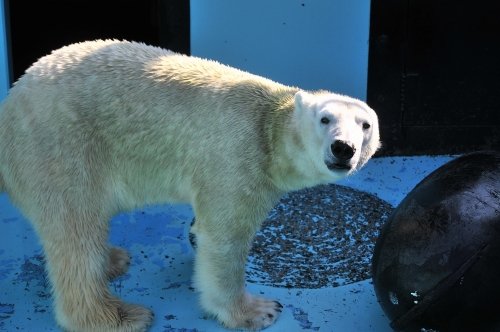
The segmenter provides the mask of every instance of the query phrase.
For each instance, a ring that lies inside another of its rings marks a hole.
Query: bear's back
[[[158,47],[152,46],[137,42],[114,40],[94,40],[68,45],[54,51],[50,54],[41,58],[31,66],[17,84],[33,83],[43,79],[43,84],[52,83],[67,86],[73,86],[77,84],[92,84],[94,80],[109,81],[116,85],[121,82],[126,87],[127,81],[138,83],[157,85],[161,83],[179,84],[189,87],[215,88],[224,90],[242,82],[249,83],[254,82],[272,89],[284,86],[265,78],[234,68],[227,66],[215,61],[192,56],[187,56]],[[99,82],[102,87],[105,82]]]

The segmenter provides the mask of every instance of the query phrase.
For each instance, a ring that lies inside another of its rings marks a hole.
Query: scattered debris
[[[382,226],[394,208],[391,205],[371,194],[334,184],[314,187],[291,193],[283,197],[279,203],[270,213],[256,237],[249,259],[249,265],[247,273],[248,281],[276,287],[313,288],[334,287],[352,283],[370,278],[371,268],[371,259],[376,239]]]

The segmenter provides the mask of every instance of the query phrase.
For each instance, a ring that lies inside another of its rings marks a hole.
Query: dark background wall
[[[380,115],[385,154],[459,153],[482,149],[500,149],[500,40],[500,25],[497,2],[482,0],[474,2],[459,0],[372,0],[371,13],[371,29],[367,101]]]
[[[46,0],[42,1],[22,0],[8,0],[6,8],[9,25],[8,29],[9,33],[12,74],[12,81],[16,80],[28,67],[40,57],[55,49],[70,43],[99,38],[109,38],[133,40],[164,47],[184,53],[189,53],[189,0]]]

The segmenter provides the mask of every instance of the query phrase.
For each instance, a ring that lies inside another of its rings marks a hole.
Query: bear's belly
[[[111,183],[109,185],[112,196],[116,200],[116,204],[119,210],[129,210],[141,207],[147,205],[169,203],[175,204],[178,203],[191,203],[192,190],[189,179],[178,174],[174,174],[167,172],[160,174],[151,174],[144,170],[136,172],[132,175],[126,176],[122,174],[113,174]]]

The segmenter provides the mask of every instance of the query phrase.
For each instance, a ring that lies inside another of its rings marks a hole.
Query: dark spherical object
[[[500,153],[486,151],[463,155],[443,165],[420,182],[403,200],[386,222],[375,245],[372,266],[373,281],[376,295],[393,328],[398,331],[500,331]]]

